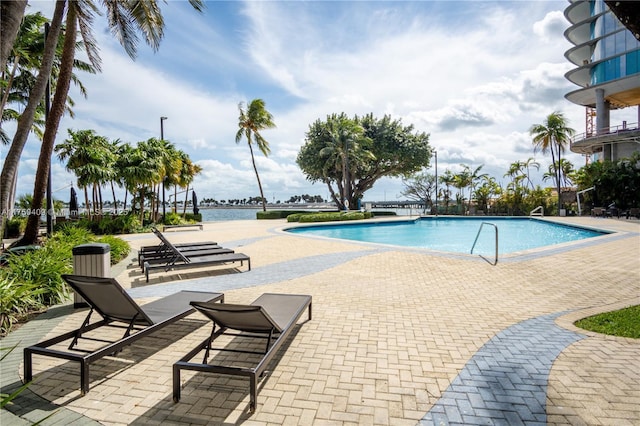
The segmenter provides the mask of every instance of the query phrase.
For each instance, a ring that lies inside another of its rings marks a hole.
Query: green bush
[[[189,222],[202,222],[202,214],[200,213],[196,214],[190,213],[186,213],[185,216],[186,221]]]
[[[130,252],[130,245],[125,241],[120,238],[114,236],[109,235],[101,237],[96,242],[109,244],[110,248],[110,264],[112,265],[116,264],[128,256]]]
[[[167,213],[165,216],[164,224],[171,225],[177,225],[182,223],[182,218],[179,214],[171,212],[172,213]]]
[[[10,331],[11,325],[24,316],[28,312],[33,312],[54,304],[60,303],[68,299],[70,292],[61,275],[72,272],[73,246],[95,242],[110,244],[111,265],[116,263],[128,255],[130,251],[130,246],[125,240],[112,236],[105,236],[98,238],[89,230],[79,226],[75,223],[63,223],[39,250],[28,251],[24,254],[16,255],[12,254],[7,257],[7,264],[0,269],[0,332],[4,334]]]
[[[349,211],[351,212],[338,212],[316,213],[309,214],[303,215],[299,217],[299,222],[302,223],[319,222],[340,221],[359,220],[371,218],[371,212]]]
[[[42,306],[38,298],[45,289],[37,289],[32,282],[20,283],[15,280],[0,275],[0,336],[5,336],[11,330],[12,325],[34,310],[40,309]]]
[[[16,216],[6,221],[5,232],[5,238],[16,238],[20,236],[24,231],[26,227],[27,217]]]
[[[312,212],[296,210],[269,210],[265,212],[263,211],[256,212],[257,219],[278,219],[287,218],[288,221],[290,221],[289,218],[292,215],[308,214]]]
[[[43,306],[47,306],[63,302],[68,297],[69,291],[60,275],[72,272],[72,256],[66,250],[49,243],[39,250],[29,251],[19,255],[12,255],[7,258],[7,264],[3,271],[3,278],[12,281],[19,286],[28,286],[34,290],[37,295],[36,298]]]

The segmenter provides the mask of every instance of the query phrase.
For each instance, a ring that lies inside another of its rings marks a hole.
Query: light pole
[[[163,176],[162,187],[162,213],[163,211],[162,221],[164,224],[166,212],[165,201],[165,184],[166,176]],[[167,117],[161,115],[160,120],[160,127],[161,141],[165,141],[164,140],[163,121],[167,119]]]
[[[437,158],[437,152],[438,151],[434,150],[435,160],[435,214],[437,217],[438,213],[438,179]]]

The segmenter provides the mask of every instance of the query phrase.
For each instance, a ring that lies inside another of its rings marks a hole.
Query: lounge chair
[[[149,273],[155,270],[162,270],[166,272],[174,269],[204,267],[230,263],[240,262],[241,266],[247,261],[248,269],[251,270],[250,257],[242,253],[236,253],[229,249],[225,249],[230,252],[219,251],[215,253],[206,253],[206,251],[189,253],[186,255],[169,241],[159,232],[156,234],[160,238],[165,246],[171,251],[171,255],[166,257],[163,262],[153,262],[145,261],[143,264],[143,270],[145,274],[146,282],[149,282]]]
[[[142,246],[138,251],[138,262],[140,266],[142,266],[141,257],[151,258],[150,257],[165,255],[171,251],[164,243],[161,243],[156,245]],[[181,249],[196,249],[200,248],[203,249],[205,248],[220,247],[216,242],[210,241],[202,241],[204,242],[184,243],[178,244],[174,244],[174,247]]]
[[[254,412],[257,404],[257,378],[261,376],[304,312],[308,308],[308,320],[312,318],[312,297],[308,295],[277,294],[265,293],[249,305],[221,304],[202,302],[192,302],[192,306],[213,321],[213,328],[210,337],[205,340],[173,365],[173,400],[177,403],[180,399],[181,389],[180,370],[188,370],[228,375],[249,377],[250,391],[250,412]],[[240,334],[226,333],[228,335],[267,339],[266,349],[262,352],[234,349],[225,347],[219,348],[212,347],[214,340],[224,334],[228,330],[240,331]],[[211,351],[223,351],[248,353],[262,355],[255,367],[244,367],[208,364],[207,362]],[[206,352],[202,363],[192,363],[191,360],[202,351]]]
[[[168,248],[158,252],[152,253],[147,253],[139,254],[138,258],[139,266],[144,270],[144,265],[147,261],[150,264],[166,264],[169,262],[175,262],[181,253],[186,258],[198,257],[210,255],[229,253],[234,253],[234,249],[225,248],[218,245],[206,245],[208,246],[188,247],[180,248],[173,246],[178,252]]]
[[[63,279],[89,304],[91,309],[80,327],[24,349],[24,370],[25,382],[32,381],[32,358],[34,354],[80,362],[81,383],[80,387],[82,396],[89,391],[89,369],[92,362],[111,354],[117,353],[124,347],[196,311],[189,303],[193,301],[208,302],[224,301],[224,294],[192,291],[182,291],[155,301],[139,306],[126,292],[114,278],[89,277],[77,275],[62,275]],[[88,336],[84,335],[101,327],[115,327],[125,329],[124,335],[116,341],[103,340],[98,332]],[[90,351],[79,348],[78,344],[81,338],[106,343],[99,348]],[[68,340],[72,341],[66,350],[52,347]],[[92,323],[89,322],[94,311],[103,319]]]

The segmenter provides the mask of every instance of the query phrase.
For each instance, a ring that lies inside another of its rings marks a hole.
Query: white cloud
[[[556,42],[569,25],[562,11],[552,11],[547,13],[543,19],[534,23],[533,26],[533,32],[543,40],[548,43]]]
[[[294,162],[310,124],[332,113],[391,115],[431,135],[431,142],[438,150],[440,168],[456,168],[461,161],[475,167],[482,164],[499,178],[511,162],[531,157],[528,128],[555,110],[563,110],[580,133],[585,110],[564,100],[564,94],[573,88],[563,75],[571,66],[562,56],[569,45],[561,36],[567,25],[561,12],[567,2],[247,2],[210,2],[203,16],[195,15],[186,3],[169,2],[166,9],[167,36],[156,56],[141,46],[141,58],[133,63],[109,35],[96,31],[102,51],[104,73],[96,76],[79,75],[89,92],[88,101],[74,93],[76,120],[65,118],[59,129],[59,140],[66,138],[66,128],[93,129],[99,134],[133,143],[160,135],[159,116],[169,117],[164,123],[164,137],[189,154],[204,170],[193,182],[201,198],[244,198],[259,194],[246,140],[235,145],[239,102],[263,97],[278,127],[264,133],[273,151],[268,159],[256,150],[256,163],[266,192],[283,200],[302,193],[327,195],[324,185],[310,185]],[[388,198],[402,190],[398,179],[386,179],[366,194],[365,199]],[[29,165],[38,154],[36,141],[26,149],[20,176],[33,176]],[[32,183],[25,182],[20,191],[32,191]],[[581,156],[573,156],[574,164],[581,164]],[[53,179],[68,180],[63,173]]]

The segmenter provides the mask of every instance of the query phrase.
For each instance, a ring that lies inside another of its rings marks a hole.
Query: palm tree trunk
[[[20,28],[21,23],[27,6],[27,0],[14,0],[12,1],[4,1],[0,3],[0,16],[2,16],[2,24],[0,34],[0,70],[4,70]]]
[[[91,219],[91,214],[89,198],[87,186],[85,186],[83,187],[85,198],[85,212],[88,218]]]
[[[185,194],[185,200],[183,204],[183,212],[182,214],[183,218],[186,217],[186,209],[187,205],[189,188],[189,184],[187,184]]]
[[[58,78],[54,97],[51,106],[50,114],[47,120],[36,173],[32,206],[32,212],[29,216],[23,237],[20,244],[25,245],[34,244],[37,239],[39,227],[40,215],[33,214],[41,209],[47,185],[51,163],[51,157],[60,121],[64,113],[74,64],[75,47],[77,30],[75,9],[72,7],[67,11],[66,31]]]
[[[113,181],[110,182],[111,186],[112,194],[113,198],[114,208],[114,214],[116,214],[117,216],[118,210],[117,201],[115,192],[114,183]]]
[[[249,145],[251,156],[253,166],[256,176],[259,187],[260,194],[262,201],[262,205],[263,209],[266,213],[266,201],[263,193],[263,189],[261,183],[257,169],[257,167],[255,161],[252,145],[249,140]]]
[[[10,148],[6,156],[2,172],[0,176],[0,212],[3,212],[0,227],[0,236],[4,231],[4,226],[8,204],[10,189],[18,170],[20,157],[32,127],[37,107],[43,99],[53,64],[57,44],[62,24],[66,1],[57,1],[52,19],[38,76],[30,92],[28,103],[18,121],[17,128]],[[2,45],[8,41],[2,36]],[[6,3],[15,3],[13,2],[2,2],[3,10]]]
[[[558,161],[556,169],[557,188],[558,194],[558,206],[557,204],[558,211],[558,215],[560,215],[560,211],[562,207],[561,190],[561,178],[562,174],[560,158],[561,158],[561,150],[560,143],[556,141],[558,148]]]

